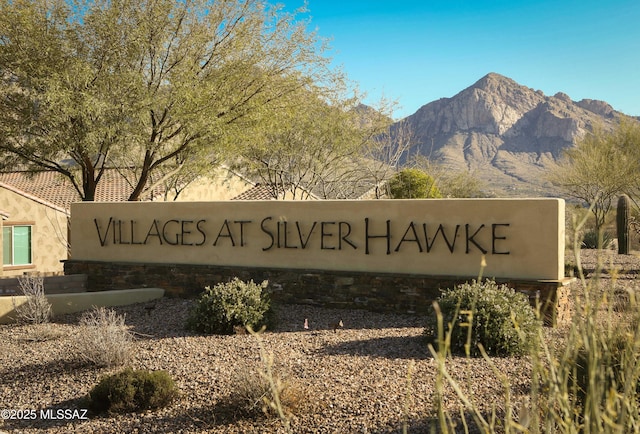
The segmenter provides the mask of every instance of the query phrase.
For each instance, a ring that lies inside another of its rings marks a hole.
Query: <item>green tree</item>
[[[428,174],[418,169],[409,168],[401,170],[389,180],[388,185],[390,196],[395,199],[441,198],[442,196],[432,177]]]
[[[604,225],[613,202],[621,193],[630,193],[640,187],[640,124],[631,120],[624,120],[612,131],[606,131],[601,128],[596,129],[579,140],[573,148],[566,150],[563,157],[549,175],[549,180],[555,185],[559,187],[568,195],[590,205],[595,218],[595,229],[598,234]]]
[[[471,198],[484,196],[483,190],[484,184],[476,177],[474,172],[465,170],[461,171],[457,171],[431,160],[427,157],[422,155],[417,155],[412,158],[411,166],[430,174],[433,178],[443,197],[452,198]]]
[[[475,198],[484,196],[482,189],[484,185],[471,171],[465,171],[455,172],[443,171],[440,175],[435,177],[437,184],[440,188],[443,197],[456,198]]]
[[[342,72],[329,69],[325,42],[306,30],[306,22],[262,0],[219,1],[125,0],[0,0],[0,146],[5,166],[20,164],[25,167],[54,170],[68,177],[84,200],[92,200],[105,167],[132,167],[128,180],[133,189],[130,200],[137,200],[150,185],[153,173],[159,183],[204,161],[218,159],[237,148],[276,113],[301,101],[289,97],[302,89],[312,90],[319,97],[326,97],[344,89]]]
[[[630,166],[629,177],[629,185],[622,193],[627,193],[635,202],[640,196],[640,122],[635,119],[626,117],[621,119],[619,124],[612,133],[614,142],[618,144],[627,158],[627,162]]]

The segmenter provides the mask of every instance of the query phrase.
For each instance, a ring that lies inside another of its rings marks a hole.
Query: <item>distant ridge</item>
[[[545,173],[553,166],[564,150],[574,145],[576,140],[597,126],[607,129],[612,128],[622,114],[603,101],[585,99],[575,102],[567,95],[561,92],[551,96],[519,84],[510,78],[494,73],[489,73],[472,85],[450,98],[442,98],[425,105],[403,120],[414,133],[415,139],[408,158],[417,154],[425,156],[455,170],[470,170],[486,184],[487,195],[496,196],[549,196],[558,194],[545,180]]]

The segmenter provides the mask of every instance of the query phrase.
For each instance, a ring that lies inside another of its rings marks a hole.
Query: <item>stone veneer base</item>
[[[257,282],[268,280],[272,291],[272,300],[276,302],[306,304],[332,308],[357,308],[380,312],[411,313],[424,314],[432,312],[432,303],[439,296],[440,291],[471,280],[475,277],[455,276],[433,276],[344,272],[313,270],[252,268],[204,265],[123,263],[73,260],[67,260],[64,265],[65,274],[87,274],[89,291],[98,291],[147,287],[164,288],[168,296],[195,297],[206,287],[237,277],[246,281],[252,279]],[[568,321],[571,315],[569,301],[570,284],[576,279],[567,278],[559,281],[539,280],[495,279],[497,283],[502,283],[528,295],[533,305],[539,299],[546,324],[552,326]]]

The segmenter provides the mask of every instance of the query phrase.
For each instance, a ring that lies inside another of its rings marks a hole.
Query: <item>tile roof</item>
[[[255,186],[247,190],[235,197],[230,200],[274,200],[271,190],[266,186],[260,184],[256,184]]]
[[[70,204],[81,200],[79,195],[67,178],[57,172],[49,171],[41,171],[39,172],[8,172],[0,173],[0,184],[23,193],[35,200],[44,201],[64,210],[69,210]],[[98,185],[95,196],[95,200],[108,202],[121,201],[126,201],[133,189],[116,169],[107,169]],[[161,188],[156,188],[153,193],[146,196],[143,200],[151,200],[163,192]]]

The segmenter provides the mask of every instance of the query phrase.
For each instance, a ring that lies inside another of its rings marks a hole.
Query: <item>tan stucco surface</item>
[[[5,276],[21,275],[26,271],[36,271],[46,273],[60,273],[64,270],[61,260],[67,259],[67,216],[63,211],[47,205],[4,188],[0,188],[0,209],[8,211],[9,218],[3,222],[5,226],[14,223],[33,223],[32,234],[32,260],[34,267],[26,267],[11,269],[4,268],[1,274]]]
[[[253,186],[250,182],[237,175],[224,167],[217,167],[210,172],[206,177],[202,176],[182,189],[177,197],[175,191],[169,192],[166,199],[168,201],[199,201],[222,200],[230,200]],[[163,201],[163,198],[158,199]]]
[[[71,207],[71,250],[73,259],[143,263],[176,263],[375,272],[459,276],[478,276],[483,253],[486,259],[485,277],[559,280],[564,275],[564,201],[559,199],[437,199],[432,200],[308,201],[277,201],[162,203],[77,203]]]
[[[120,290],[63,294],[51,294],[46,296],[48,301],[51,303],[53,315],[59,315],[84,311],[94,308],[93,306],[99,307],[120,306],[150,301],[164,297],[164,290],[159,288],[141,288],[135,289]],[[0,324],[5,324],[13,321],[16,317],[15,306],[19,306],[27,302],[26,297],[22,296],[5,296],[0,298]]]

